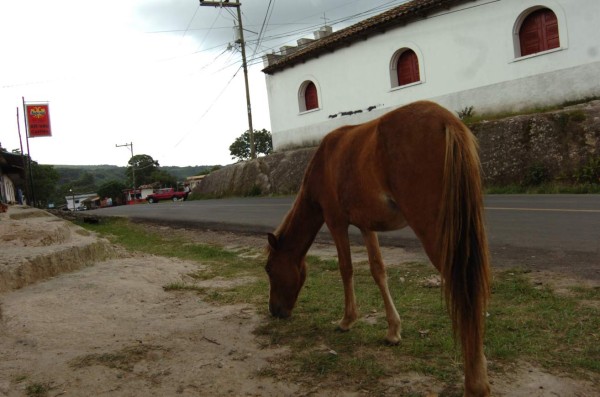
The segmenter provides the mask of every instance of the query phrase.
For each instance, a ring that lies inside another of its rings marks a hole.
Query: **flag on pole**
[[[51,129],[49,109],[49,104],[25,104],[25,110],[27,119],[28,137],[32,138],[37,137],[47,137],[51,136]]]

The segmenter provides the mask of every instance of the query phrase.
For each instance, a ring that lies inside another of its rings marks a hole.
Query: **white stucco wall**
[[[434,100],[454,111],[470,106],[480,113],[496,112],[557,103],[600,94],[600,0],[478,0],[430,15],[424,19],[370,38],[347,47],[266,76],[274,147],[278,150],[317,141],[328,132],[341,125],[361,123],[378,116],[400,105],[421,99]],[[541,6],[551,8],[559,20],[560,48],[525,57],[519,57],[517,29],[524,14],[531,8]],[[405,47],[415,50],[419,58],[421,82],[400,88],[391,88],[390,67],[394,53]],[[308,79],[316,84],[319,95],[319,109],[303,113],[299,112],[299,88]],[[339,113],[358,110],[363,111],[346,117]]]

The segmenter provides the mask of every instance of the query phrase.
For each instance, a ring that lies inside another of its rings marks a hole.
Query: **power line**
[[[220,92],[211,102],[210,104],[204,112],[193,124],[194,126],[200,122],[208,113],[214,106],[237,75],[242,68],[240,65],[233,75]],[[193,132],[193,128],[189,128],[191,129],[175,144],[173,148],[175,148]]]
[[[272,11],[273,9],[271,7],[273,0],[269,0],[269,1],[265,15],[265,17],[263,20],[256,42],[255,50],[254,51],[251,58],[254,58],[255,55],[259,46],[261,39],[261,37],[270,18],[270,15],[272,15]],[[271,9],[271,14],[270,12]]]

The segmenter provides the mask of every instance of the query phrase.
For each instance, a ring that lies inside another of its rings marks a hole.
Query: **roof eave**
[[[309,47],[304,51],[290,55],[279,60],[275,63],[264,68],[263,73],[271,75],[280,71],[319,57],[325,53],[330,53],[361,40],[365,40],[372,36],[384,33],[390,29],[406,25],[415,21],[426,18],[433,11],[445,8],[447,9],[460,3],[476,1],[478,0],[438,0],[440,1],[426,7],[421,8],[417,7],[403,16],[397,16],[366,27],[339,39],[323,45],[318,41]],[[339,31],[328,37],[331,40],[337,36],[343,34],[344,30],[351,28],[361,22]],[[309,49],[314,46],[314,49]]]

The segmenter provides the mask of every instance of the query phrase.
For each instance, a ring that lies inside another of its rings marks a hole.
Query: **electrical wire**
[[[263,22],[259,31],[259,33],[256,41],[256,45],[253,53],[251,57],[252,58],[254,58],[259,47],[263,33],[265,30],[266,26],[268,26],[268,21],[269,21],[274,9],[274,4],[272,9],[271,6],[273,4],[273,0],[269,0],[269,1]]]
[[[198,119],[194,121],[193,126],[196,126],[208,113],[215,105],[237,75],[242,68],[241,65],[233,75],[216,97],[212,100],[210,104],[204,112]],[[177,148],[193,131],[193,128],[190,128],[188,132],[173,146],[173,149]]]
[[[189,29],[200,7],[200,5],[199,3],[193,15],[189,21],[183,34],[180,40],[180,45],[183,40]]]

